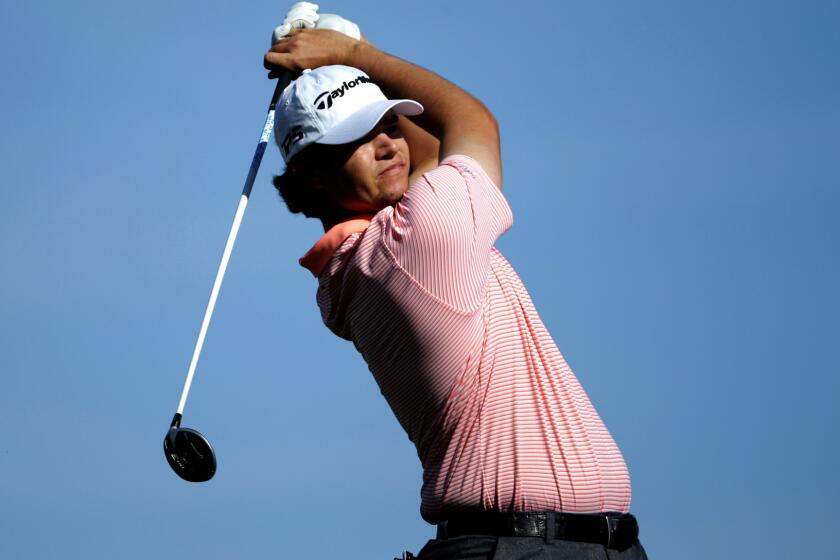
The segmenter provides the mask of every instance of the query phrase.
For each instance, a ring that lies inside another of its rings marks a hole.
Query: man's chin
[[[401,176],[380,186],[381,200],[384,201],[386,206],[390,206],[396,204],[404,195],[408,189],[408,180],[407,176]]]
[[[399,202],[403,197],[406,191],[399,191],[401,192],[396,192],[389,194],[384,205],[382,206],[393,206]]]

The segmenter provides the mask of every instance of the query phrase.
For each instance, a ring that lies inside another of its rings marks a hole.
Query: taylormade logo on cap
[[[326,91],[319,95],[315,100],[315,104],[316,108],[322,110],[331,108],[333,104],[333,99],[339,98],[344,96],[345,91],[360,84],[373,83],[370,78],[365,75],[359,75],[356,79],[349,82],[344,81],[340,88],[330,91]]]
[[[331,144],[345,144],[359,139],[372,130],[387,111],[392,109],[399,114],[415,115],[424,111],[420,104],[411,100],[388,100],[377,85],[362,71],[352,67],[336,65],[307,70],[284,90],[275,113],[275,139],[287,164],[298,153],[312,143]]]

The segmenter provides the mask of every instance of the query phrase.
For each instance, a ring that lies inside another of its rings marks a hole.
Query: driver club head
[[[176,414],[163,442],[164,451],[167,461],[175,473],[183,479],[192,482],[204,482],[210,480],[216,472],[216,460],[214,451],[208,440],[199,432],[193,429],[180,427],[180,414]]]

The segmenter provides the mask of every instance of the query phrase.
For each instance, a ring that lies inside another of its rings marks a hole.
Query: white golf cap
[[[275,138],[286,163],[307,146],[314,143],[337,145],[352,142],[364,136],[374,128],[386,112],[393,109],[397,114],[416,115],[423,112],[423,106],[414,100],[388,100],[379,87],[361,70],[349,66],[333,65],[306,71],[284,90],[277,105],[275,115]]]

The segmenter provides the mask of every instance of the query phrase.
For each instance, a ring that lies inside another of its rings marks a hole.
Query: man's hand
[[[282,24],[274,29],[272,37],[272,45],[276,44],[277,42],[291,33],[293,29],[310,28],[314,28],[320,18],[317,12],[319,5],[308,2],[296,2],[289,10],[286,15]]]
[[[338,64],[351,65],[361,43],[339,32],[331,30],[307,29],[300,29],[280,39],[264,56],[264,66],[271,71],[270,78],[279,71],[288,70],[294,72],[300,72],[305,69],[313,69],[321,66]]]
[[[282,24],[274,29],[272,37],[272,45],[289,35],[296,29],[310,28],[327,29],[338,31],[356,40],[364,40],[358,25],[351,21],[336,14],[317,13],[319,5],[308,2],[298,2],[291,7]]]

